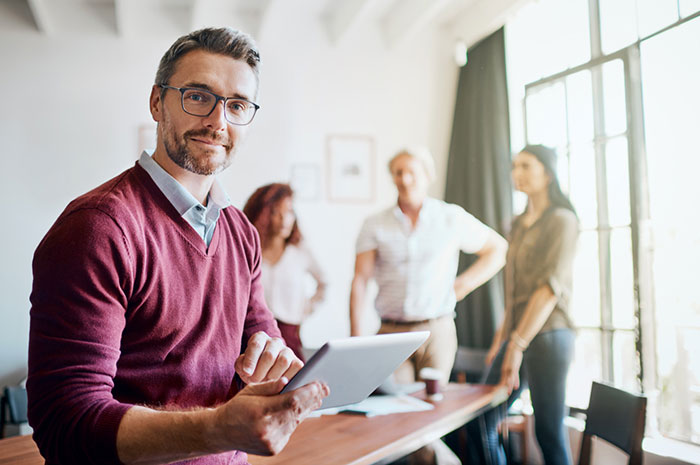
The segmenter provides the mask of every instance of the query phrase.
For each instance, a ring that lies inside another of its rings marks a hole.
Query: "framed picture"
[[[152,123],[146,123],[139,125],[138,129],[137,138],[138,148],[137,157],[141,155],[144,150],[151,152],[156,149],[156,125]]]
[[[320,170],[318,164],[308,163],[300,163],[291,165],[290,176],[290,185],[294,192],[295,199],[306,201],[316,201],[320,199]]]
[[[327,191],[329,200],[343,202],[370,202],[374,200],[375,192],[375,147],[374,140],[371,136],[351,135],[332,135],[327,137]]]

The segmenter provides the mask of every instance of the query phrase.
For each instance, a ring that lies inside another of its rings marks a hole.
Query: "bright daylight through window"
[[[695,203],[700,196],[700,87],[700,61],[696,60],[700,34],[700,0],[541,0],[525,7],[506,25],[506,45],[513,151],[528,143],[542,143],[556,147],[560,155],[559,176],[579,215],[582,229],[576,258],[572,312],[577,331],[576,356],[569,375],[568,405],[586,407],[592,380],[604,380],[631,391],[642,391],[651,399],[647,434],[660,434],[700,444],[700,289],[697,266],[700,261],[700,220]]]

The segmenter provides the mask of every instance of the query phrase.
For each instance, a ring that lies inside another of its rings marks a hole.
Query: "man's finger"
[[[293,391],[283,394],[283,396],[287,396],[283,404],[285,409],[292,409],[295,414],[299,415],[301,419],[305,418],[310,412],[320,407],[324,398],[328,396],[330,392],[328,386],[317,381],[315,381]]]
[[[291,376],[287,376],[286,374],[290,366],[296,361],[301,363],[291,349],[287,347],[283,347],[278,354],[273,366],[269,370],[267,374],[267,379],[276,379],[284,375],[291,379]]]
[[[245,352],[243,355],[240,365],[242,372],[249,376],[253,375],[259,362],[259,359],[265,348],[270,337],[263,332],[258,332],[253,335],[248,342]]]
[[[290,365],[287,369],[287,371],[282,375],[285,377],[291,380],[301,369],[304,365],[303,361],[302,363],[298,358],[295,358],[295,359]]]
[[[286,347],[280,338],[269,338],[267,341],[265,346],[259,355],[257,360],[257,364],[251,377],[253,382],[259,382],[270,379],[276,379],[268,375],[268,374],[275,364],[281,351]]]

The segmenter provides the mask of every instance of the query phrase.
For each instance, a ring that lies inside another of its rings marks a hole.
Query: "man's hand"
[[[283,394],[279,394],[288,381],[285,377],[271,381],[247,386],[225,404],[216,409],[214,427],[211,433],[216,442],[215,447],[221,450],[229,450],[232,445],[229,440],[235,438],[235,448],[255,455],[275,455],[281,451],[298,425],[314,410],[321,406],[323,398],[329,395],[330,391],[327,385],[317,382],[313,382],[298,389]]]
[[[298,359],[291,349],[287,347],[281,338],[272,338],[262,331],[254,334],[248,342],[246,351],[237,358],[235,365],[236,372],[244,383],[248,384],[276,380],[282,377],[290,379],[303,367],[303,363]]]

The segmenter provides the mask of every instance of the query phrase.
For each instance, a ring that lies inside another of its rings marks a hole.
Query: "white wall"
[[[220,177],[236,205],[241,206],[255,187],[267,182],[288,180],[291,163],[316,163],[325,174],[325,143],[327,134],[359,134],[372,136],[376,140],[377,198],[370,204],[340,204],[327,201],[323,183],[320,201],[296,203],[302,229],[326,272],[329,284],[328,299],[302,330],[305,345],[313,346],[348,333],[347,303],[354,258],[354,239],[365,216],[394,201],[395,195],[384,165],[394,150],[405,144],[424,144],[434,151],[440,173],[444,172],[450,135],[457,71],[451,60],[451,44],[439,31],[428,31],[392,50],[387,49],[373,24],[369,24],[336,47],[330,44],[316,16],[307,14],[297,2],[275,2],[257,39],[263,56],[261,107],[248,140],[230,169]],[[175,38],[125,39],[112,36],[59,36],[50,38],[23,28],[3,28],[0,33],[0,80],[4,104],[0,106],[0,139],[1,143],[0,196],[5,206],[0,236],[0,386],[16,382],[26,374],[26,362],[32,251],[68,201],[134,164],[137,157],[137,128],[151,121],[146,103],[159,58]],[[433,186],[433,193],[440,197],[444,188],[444,173]]]

